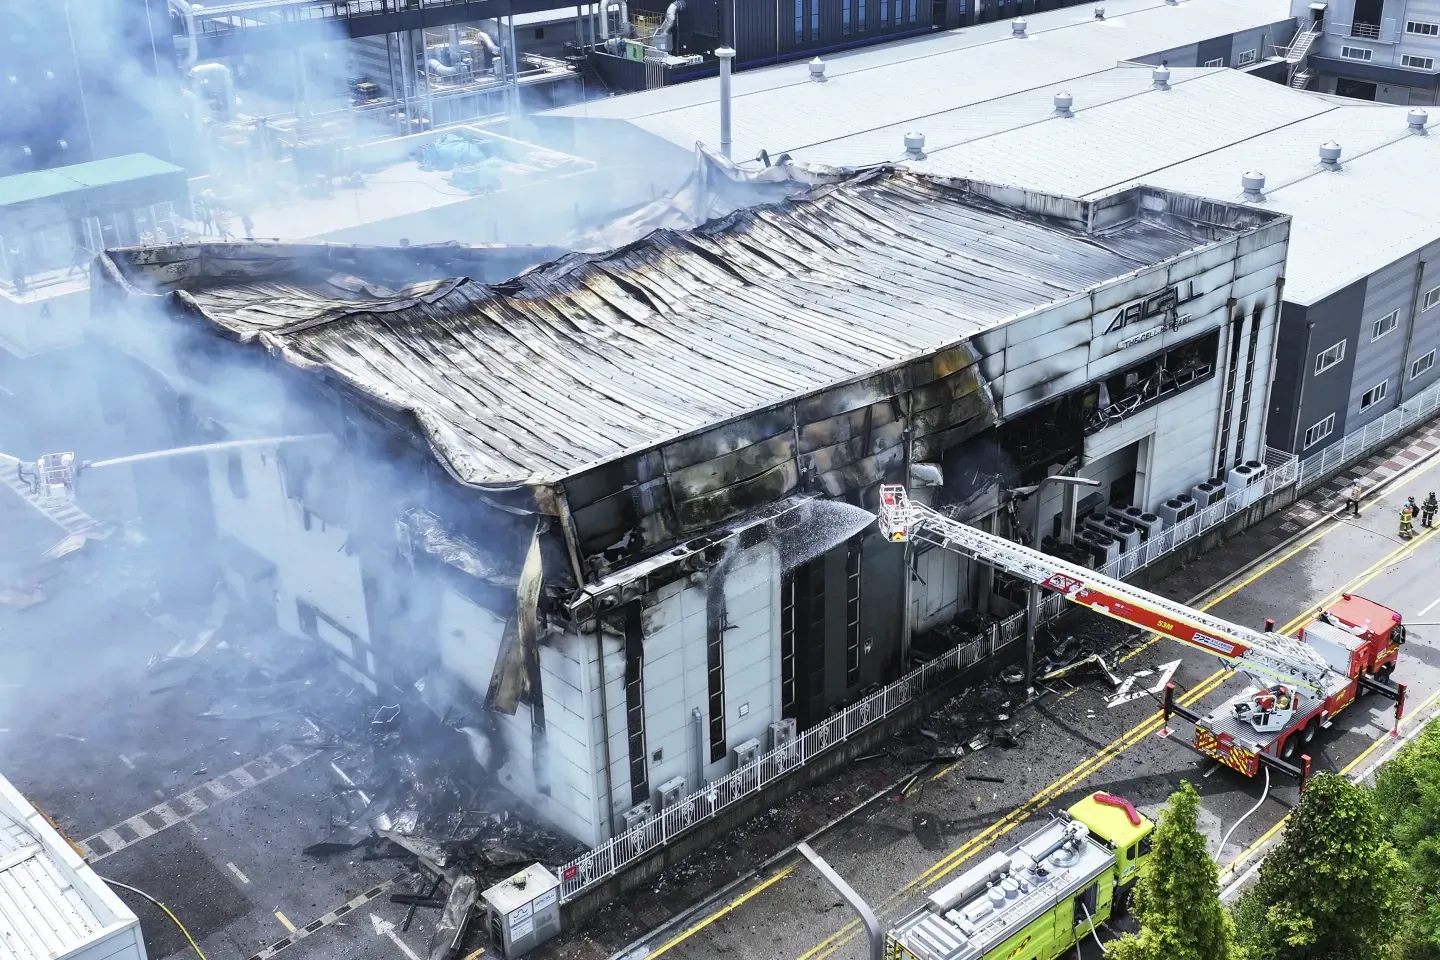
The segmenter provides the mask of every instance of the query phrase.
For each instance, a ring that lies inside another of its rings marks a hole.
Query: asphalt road
[[[1004,849],[1027,833],[1027,825],[1100,788],[1127,797],[1153,816],[1182,778],[1195,782],[1203,797],[1202,825],[1213,845],[1261,798],[1264,779],[1248,780],[1186,748],[1194,728],[1178,720],[1176,742],[1157,737],[1161,724],[1155,699],[1147,698],[1111,708],[1104,700],[1110,689],[1099,682],[1081,682],[1075,689],[1043,698],[1028,711],[1032,734],[1023,750],[988,750],[928,774],[922,790],[834,830],[816,847],[879,912],[883,924],[916,907],[927,892],[995,849]],[[1306,532],[1257,566],[1196,604],[1234,622],[1258,626],[1269,616],[1289,633],[1342,591],[1351,591],[1401,611],[1407,620],[1440,619],[1440,546],[1428,530],[1407,545],[1396,538],[1398,509],[1405,495],[1421,496],[1440,480],[1440,458],[1420,465],[1369,502],[1359,520],[1332,520]],[[865,957],[864,937],[849,910],[808,865],[792,861],[691,919],[640,944],[636,956],[683,958],[743,957],[800,960]],[[1152,682],[1165,664],[1180,660],[1174,677],[1186,701],[1212,708],[1243,689],[1244,681],[1222,669],[1217,660],[1167,640],[1154,640],[1132,653],[1122,665],[1124,674],[1153,671],[1141,684]],[[1311,746],[1314,770],[1340,770],[1377,742],[1393,727],[1393,703],[1370,696],[1349,708]],[[1440,693],[1440,627],[1413,627],[1395,678],[1409,685],[1408,710],[1414,713]],[[1296,784],[1275,780],[1263,805],[1237,828],[1220,857],[1223,864],[1236,860],[1290,810],[1299,796]],[[966,774],[1004,777],[1004,784],[966,781]]]

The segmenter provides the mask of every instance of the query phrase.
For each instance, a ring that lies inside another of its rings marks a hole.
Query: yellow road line
[[[794,869],[793,865],[778,872],[729,903],[725,907],[684,931],[654,951],[646,954],[647,958],[659,956],[726,915],[792,873]]]
[[[288,932],[294,934],[297,928],[295,926],[282,912],[277,911],[273,914],[281,923],[286,928]]]
[[[882,901],[880,909],[885,909],[917,887],[938,881],[968,860],[977,851],[1028,819],[1030,813],[1102,767],[1159,728],[1164,718],[1157,712],[1058,779],[1035,796],[943,858],[935,865]],[[1440,528],[1432,528],[1380,558],[1351,583],[1329,594],[1281,628],[1279,632],[1288,634],[1344,593],[1357,590],[1391,565],[1397,557],[1416,548],[1439,532]],[[803,955],[798,960],[822,960],[855,936],[859,929],[858,921],[851,921]],[[1229,669],[1221,669],[1194,686],[1180,700],[1186,706],[1201,699],[1231,674]],[[1251,582],[1300,551],[1301,547],[1277,558],[1241,583]],[[1235,592],[1231,589],[1209,601],[1198,609],[1207,610]]]
[[[1221,875],[1232,874],[1284,827],[1291,815],[1288,811],[1284,815],[1223,870]],[[1339,771],[1341,775],[1348,775],[1381,746],[1390,743],[1390,738],[1386,737],[1372,742],[1365,750]],[[1420,716],[1440,698],[1440,689],[1433,693],[1418,707],[1402,718],[1399,727],[1404,727]]]

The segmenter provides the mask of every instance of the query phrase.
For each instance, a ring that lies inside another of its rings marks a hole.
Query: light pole
[[[1059,483],[1065,487],[1062,526],[1062,539],[1068,542],[1073,539],[1076,506],[1075,491],[1077,487],[1100,487],[1100,481],[1075,476],[1048,476],[1033,488],[1023,488],[1012,493],[1023,493],[1022,497],[1035,496],[1035,508],[1031,526],[1031,549],[1040,550],[1041,503],[1046,485],[1050,483]],[[1040,585],[1031,583],[1028,589],[1025,627],[1026,631],[1025,668],[1026,698],[1034,695],[1034,663],[1040,601]]]

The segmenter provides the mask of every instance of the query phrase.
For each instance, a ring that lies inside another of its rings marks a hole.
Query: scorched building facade
[[[684,231],[662,230],[607,253],[561,255],[502,283],[494,278],[544,251],[377,251],[331,245],[181,244],[107,254],[96,305],[118,359],[144,381],[182,440],[282,436],[302,439],[218,452],[191,483],[204,497],[168,496],[150,512],[178,516],[194,550],[219,542],[218,564],[253,621],[330,644],[342,668],[389,697],[400,691],[484,735],[477,759],[548,819],[590,844],[622,831],[630,820],[728,773],[750,753],[819,721],[924,655],[926,631],[985,601],[980,570],[883,541],[869,515],[880,482],[909,482],[918,496],[1013,533],[1007,491],[1069,466],[1102,478],[1105,497],[1150,508],[1212,475],[1217,465],[1257,458],[1289,223],[1284,215],[1140,187],[1091,203],[977,182],[934,180],[882,168]]]

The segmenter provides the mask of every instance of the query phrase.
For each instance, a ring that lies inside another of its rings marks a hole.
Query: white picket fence
[[[992,625],[985,636],[956,647],[797,737],[632,827],[561,868],[561,900],[567,902],[710,817],[799,768],[864,729],[880,721],[949,678],[1025,636],[1023,612]],[[1342,468],[1434,414],[1440,406],[1439,384],[1405,402],[1401,407],[1302,462],[1290,454],[1267,448],[1265,480],[1204,508],[1104,566],[1101,571],[1110,577],[1123,579],[1268,496],[1299,482],[1302,486]],[[1047,622],[1061,616],[1066,600],[1056,592],[1042,599],[1039,621]]]

